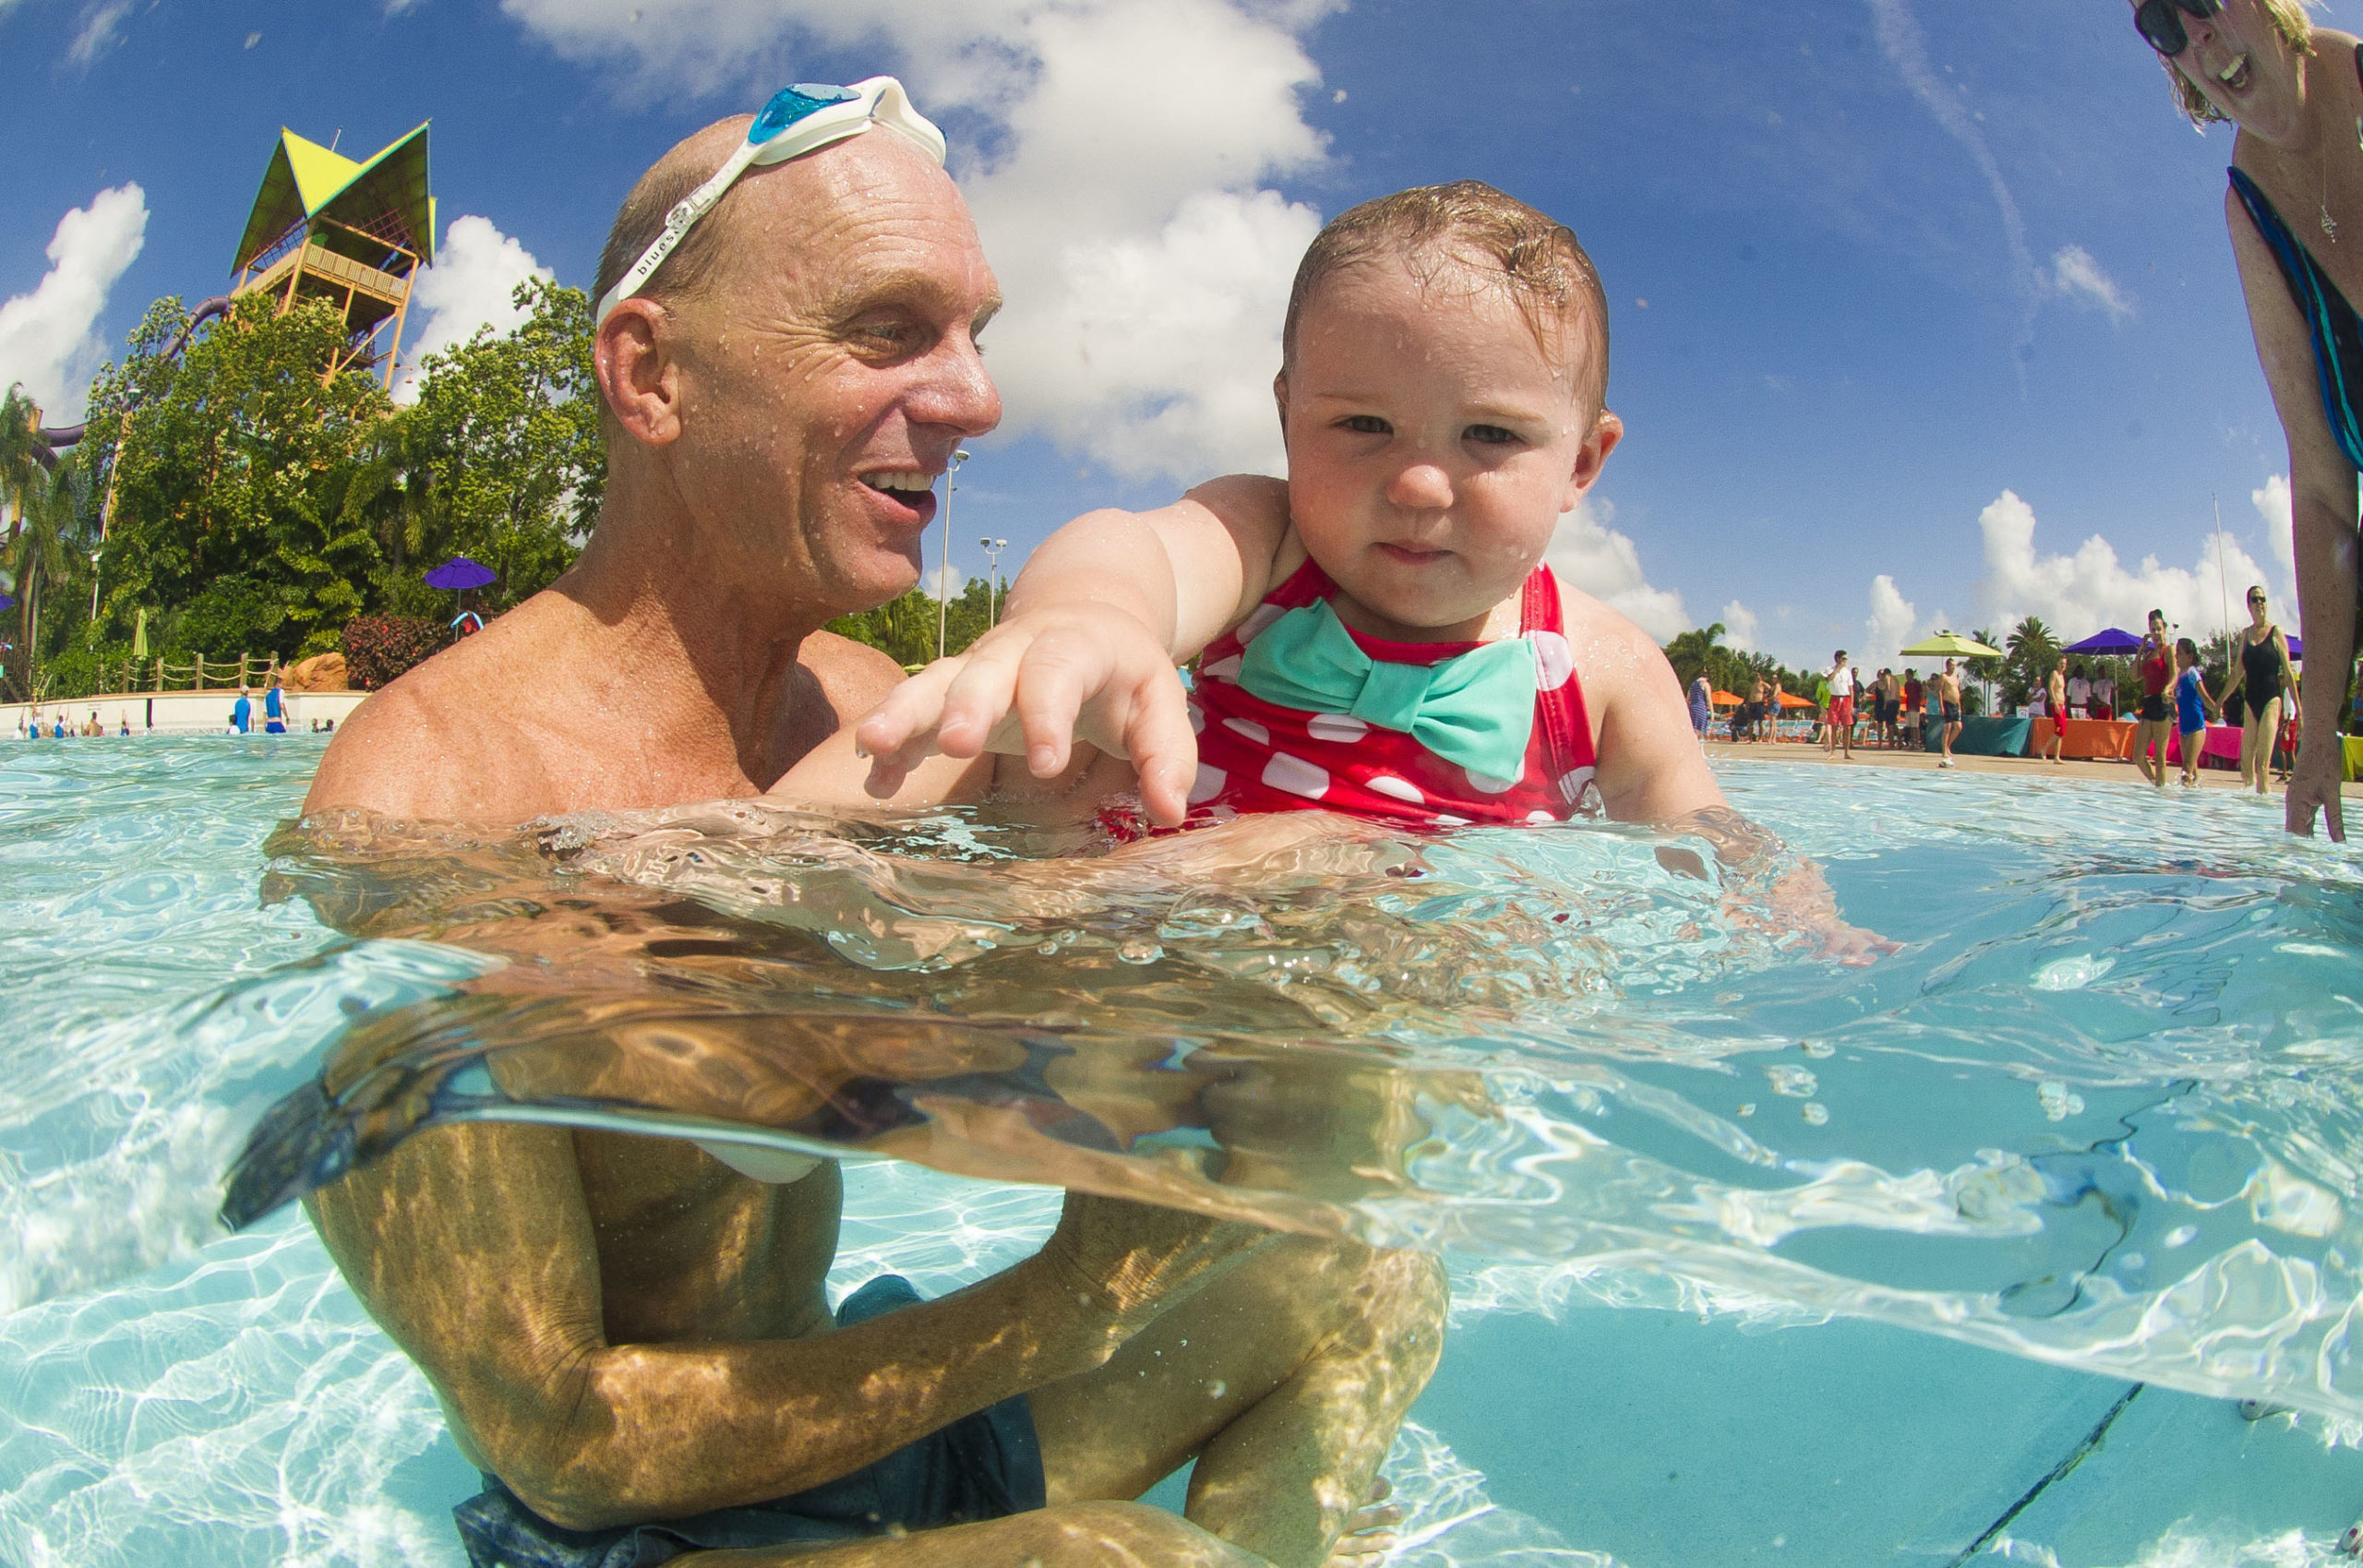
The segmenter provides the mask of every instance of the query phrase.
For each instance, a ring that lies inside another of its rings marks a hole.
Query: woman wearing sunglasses
[[[2303,745],[2288,788],[2285,821],[2291,832],[2310,834],[2319,809],[2334,841],[2344,837],[2339,792],[2344,751],[2336,729],[2356,637],[2357,473],[2363,467],[2363,326],[2349,301],[2363,297],[2363,86],[2355,37],[2312,26],[2299,0],[2138,0],[2135,26],[2165,64],[2180,108],[2197,125],[2228,120],[2237,126],[2225,209],[2258,350],[2287,439],[2299,600],[2316,671],[2327,670],[2302,718]],[[2251,646],[2264,627],[2282,664],[2273,677],[2277,702],[2286,648],[2252,600]],[[2261,793],[2268,778],[2273,731],[2266,728],[2254,776]]]
[[[2243,785],[2252,785],[2260,796],[2268,793],[2273,750],[2280,733],[2285,692],[2299,690],[2283,631],[2267,617],[2267,595],[2261,586],[2251,586],[2245,600],[2252,621],[2231,645],[2231,662],[2221,700],[2226,719],[2243,725],[2239,767]],[[2335,802],[2339,773],[2333,771],[2330,798]],[[2297,786],[2294,776],[2290,786],[2293,796]]]

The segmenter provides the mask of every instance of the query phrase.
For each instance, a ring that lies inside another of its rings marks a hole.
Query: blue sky
[[[2229,133],[2193,134],[2117,0],[1825,0],[1787,7],[1709,0],[415,0],[304,8],[211,0],[0,0],[0,49],[13,89],[0,197],[0,377],[69,389],[160,294],[216,293],[279,126],[365,153],[429,118],[446,256],[422,325],[428,342],[465,334],[534,266],[587,287],[612,207],[642,167],[680,135],[786,81],[899,73],[948,131],[1012,305],[988,340],[1012,422],[979,443],[953,512],[954,565],[980,570],[980,533],[1028,545],[1078,509],[1160,499],[1192,478],[1278,461],[1266,387],[1289,271],[1320,218],[1398,186],[1467,175],[1487,179],[1573,224],[1602,269],[1614,317],[1613,401],[1631,432],[1588,509],[1566,520],[1553,559],[1660,636],[1715,618],[1791,663],[1822,663],[1838,644],[1877,659],[1916,632],[2038,613],[2073,637],[2161,604],[2201,635],[2222,618],[2211,495],[2221,498],[2230,592],[2261,577],[2287,605],[2285,454],[2249,337],[2222,216]]]

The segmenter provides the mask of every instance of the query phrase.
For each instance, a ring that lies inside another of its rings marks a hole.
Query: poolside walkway
[[[1815,766],[1886,768],[1937,772],[1937,754],[1911,750],[1857,747],[1851,760],[1825,754],[1820,746],[1786,742],[1734,743],[1721,740],[1709,742],[1705,749],[1711,763],[1728,760],[1781,762]],[[2069,778],[2136,784],[2146,784],[2130,761],[2067,760],[2059,763],[2022,757],[1958,756],[1955,761],[1960,772],[2046,778]],[[2237,789],[2241,784],[2236,772],[2201,768],[2196,788]],[[2363,799],[2363,782],[2344,784],[2341,795],[2347,799]],[[2165,792],[2173,795],[2181,789],[2177,773],[2170,774]],[[2273,793],[2277,799],[2284,786],[2276,780]]]

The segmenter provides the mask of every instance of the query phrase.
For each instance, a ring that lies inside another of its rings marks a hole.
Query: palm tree
[[[1663,652],[1673,668],[1681,684],[1686,688],[1697,676],[1715,663],[1715,654],[1725,652],[1719,644],[1727,628],[1719,622],[1703,628],[1694,628],[1681,633],[1665,646]]]
[[[68,540],[80,529],[86,489],[76,464],[65,463],[47,475],[31,491],[22,509],[20,529],[12,542],[11,561],[22,596],[21,621],[26,697],[33,698],[32,669],[37,649],[39,589],[45,579],[54,585],[70,571]]]
[[[2009,655],[2009,665],[2021,677],[2025,690],[2031,691],[2044,685],[2062,648],[2057,638],[2039,617],[2030,615],[2020,622],[2004,644]]]
[[[11,516],[8,538],[13,539],[28,501],[42,479],[48,449],[41,439],[35,423],[40,413],[18,383],[0,396],[0,513]]]

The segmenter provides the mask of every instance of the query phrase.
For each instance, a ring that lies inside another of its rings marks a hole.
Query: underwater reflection
[[[2230,1028],[2224,956],[2346,904],[2216,870],[2159,926],[2158,872],[2081,855],[2059,872],[2014,870],[1897,959],[1863,973],[1829,966],[1760,898],[1771,876],[1733,877],[1707,840],[1601,826],[1411,838],[1312,813],[1109,850],[1092,835],[962,813],[834,822],[752,801],[548,821],[489,842],[349,815],[282,830],[268,887],[355,936],[433,940],[503,962],[444,999],[355,1018],[311,1085],[273,1109],[232,1175],[223,1216],[241,1225],[446,1123],[535,1122],[688,1139],[741,1174],[784,1181],[830,1156],[895,1157],[958,1174],[1041,1183],[1370,1245],[1479,1255],[1490,1297],[1731,1310],[1773,1323],[1851,1316],[1905,1325],[2039,1359],[2363,1420],[2363,1379],[2345,1352],[2363,1239],[2335,1175],[2353,1143],[2355,1054],[2321,1036],[2286,1071]],[[2116,957],[2058,957],[2067,940]]]

